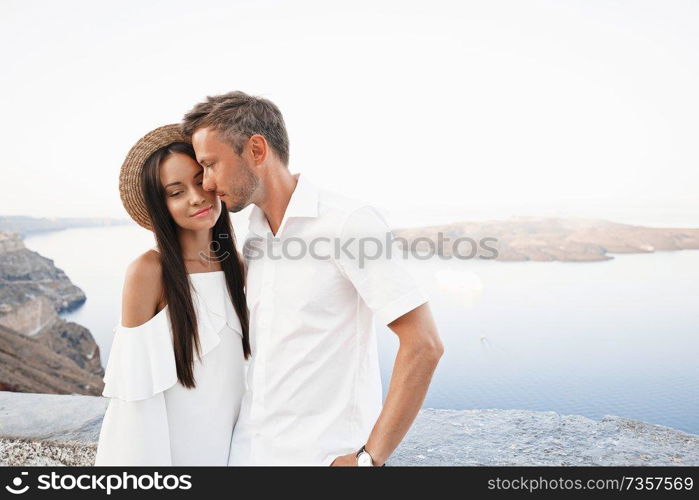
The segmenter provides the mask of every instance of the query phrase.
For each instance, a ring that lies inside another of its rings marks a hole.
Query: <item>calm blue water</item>
[[[612,261],[593,263],[459,261],[453,260],[407,261],[429,295],[446,352],[434,376],[424,407],[460,409],[486,408],[548,410],[599,419],[608,414],[633,418],[699,434],[699,250],[641,255],[619,255]],[[152,234],[134,225],[103,228],[74,229],[28,237],[25,245],[54,260],[89,297],[84,307],[64,316],[89,328],[101,348],[103,365],[108,358],[112,332],[119,319],[123,277],[127,264],[141,252],[152,246]],[[385,327],[378,328],[384,392],[388,386],[391,367],[397,351],[397,337]]]

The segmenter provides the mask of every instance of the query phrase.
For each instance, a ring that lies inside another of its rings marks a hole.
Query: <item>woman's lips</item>
[[[194,213],[192,217],[202,217],[208,215],[212,208],[211,206]]]

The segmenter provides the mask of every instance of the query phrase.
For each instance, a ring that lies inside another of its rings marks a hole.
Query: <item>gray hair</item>
[[[289,141],[283,117],[278,107],[270,101],[264,98],[251,96],[241,91],[233,91],[225,94],[214,96],[208,96],[206,100],[196,105],[184,116],[181,126],[183,134],[189,139],[198,128],[210,127],[218,132],[222,138],[231,144],[238,155],[242,154],[244,143],[253,135],[258,134],[264,136],[271,148],[285,166],[288,166],[289,156]]]

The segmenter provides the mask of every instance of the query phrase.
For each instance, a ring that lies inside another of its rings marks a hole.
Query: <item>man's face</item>
[[[208,191],[214,191],[226,205],[228,210],[232,212],[237,212],[248,206],[260,182],[253,168],[252,158],[247,158],[249,151],[247,147],[243,150],[242,155],[238,155],[232,146],[228,142],[222,141],[217,131],[208,127],[195,130],[192,136],[192,143],[196,153],[197,159],[204,169],[203,188]]]

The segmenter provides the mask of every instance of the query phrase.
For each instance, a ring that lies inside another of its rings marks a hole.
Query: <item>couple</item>
[[[373,207],[317,187],[304,174],[289,173],[289,142],[282,114],[273,102],[237,91],[208,98],[185,115],[181,124],[163,126],[145,135],[129,152],[120,172],[120,195],[128,214],[138,223],[155,234],[156,247],[135,259],[126,271],[121,320],[116,329],[105,374],[103,395],[110,398],[99,436],[95,465],[261,465],[382,466],[406,434],[419,411],[443,348],[425,296],[399,260],[373,250],[371,259],[358,258],[367,241],[385,241],[391,229]],[[397,335],[400,345],[383,405],[373,318],[387,325]],[[238,252],[228,212],[238,212],[253,203],[243,255]]]

